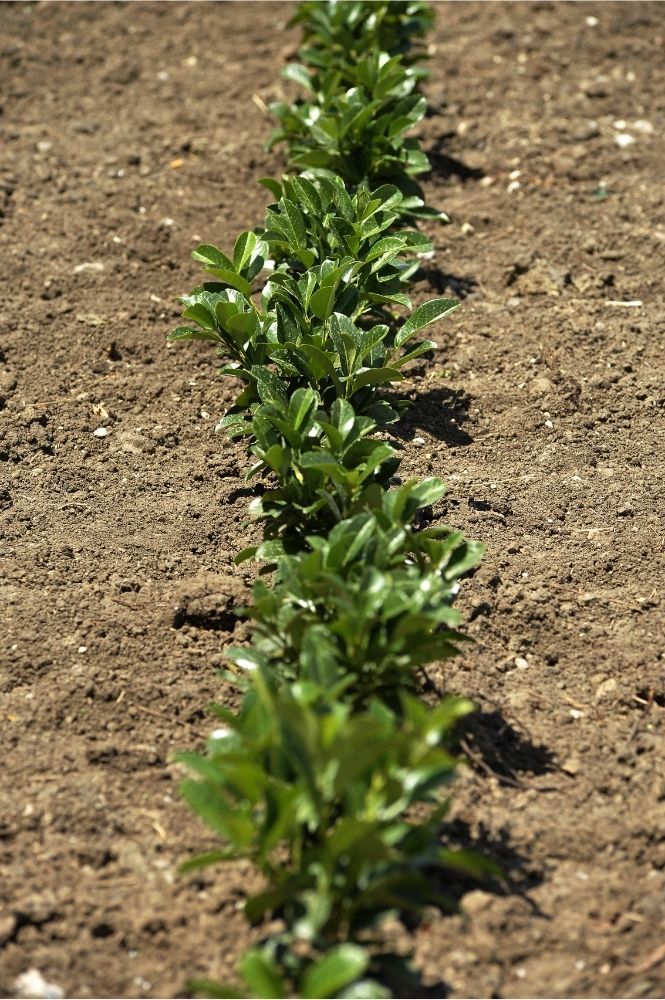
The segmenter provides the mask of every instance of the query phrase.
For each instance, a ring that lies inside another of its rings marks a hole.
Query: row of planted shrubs
[[[401,458],[389,432],[407,405],[395,392],[407,364],[437,346],[416,336],[457,307],[455,301],[435,298],[413,309],[407,287],[431,241],[414,227],[418,218],[443,215],[426,207],[415,177],[429,167],[416,139],[404,135],[425,114],[426,102],[419,90],[423,35],[432,22],[432,11],[418,0],[331,2],[301,2],[293,20],[302,26],[304,46],[284,75],[307,89],[307,98],[272,106],[293,174],[263,181],[273,197],[263,226],[241,234],[228,254],[208,244],[193,253],[206,271],[206,281],[182,299],[186,324],[174,330],[170,340],[209,339],[226,361],[221,371],[241,386],[233,407],[217,425],[235,438],[245,438],[251,461],[247,477],[261,477],[264,487],[249,508],[262,527],[263,541],[240,552],[236,561],[255,559],[261,563],[247,615],[253,620],[250,644],[230,650],[227,678],[243,691],[239,711],[215,707],[219,722],[204,755],[180,755],[196,776],[183,785],[186,800],[221,839],[220,849],[190,861],[188,868],[248,857],[263,875],[264,889],[244,902],[246,920],[272,929],[239,963],[247,992],[199,982],[198,991],[218,996],[391,997],[405,960],[384,950],[379,925],[388,917],[417,917],[428,904],[448,908],[444,873],[452,869],[479,874],[486,865],[478,857],[442,846],[440,825],[447,806],[442,791],[454,774],[451,733],[471,704],[451,696],[430,707],[419,698],[425,665],[454,655],[463,637],[453,605],[461,577],[479,560],[482,548],[448,527],[422,527],[422,512],[445,493],[438,478],[394,485]]]

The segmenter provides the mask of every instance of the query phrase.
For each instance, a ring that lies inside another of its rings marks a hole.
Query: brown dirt
[[[231,557],[249,538],[243,452],[211,432],[226,397],[206,345],[165,349],[163,338],[178,314],[173,299],[199,278],[189,252],[199,237],[228,246],[237,232],[260,221],[266,199],[254,180],[281,169],[280,154],[261,151],[269,124],[252,95],[267,102],[280,92],[279,71],[293,46],[285,4],[36,4],[1,6],[0,241],[3,262],[0,475],[4,628],[0,658],[0,716],[5,760],[0,786],[0,995],[11,995],[14,977],[32,965],[72,996],[174,996],[195,973],[229,978],[248,936],[237,904],[252,875],[243,864],[196,879],[177,876],[178,862],[210,841],[179,800],[171,752],[195,745],[211,726],[201,707],[228,694],[215,676],[245,582]],[[436,995],[487,997],[659,997],[665,992],[664,679],[662,584],[664,305],[659,277],[665,233],[662,185],[665,118],[665,9],[661,3],[537,4],[440,4],[428,94],[435,112],[421,129],[427,148],[437,152],[429,195],[453,215],[453,225],[433,231],[438,250],[418,293],[445,287],[467,296],[465,306],[441,327],[436,365],[413,372],[414,406],[404,426],[406,474],[440,473],[450,484],[449,499],[434,513],[488,543],[487,557],[462,598],[477,645],[444,676],[447,687],[477,698],[482,706],[465,740],[471,762],[455,790],[454,829],[461,840],[480,842],[506,866],[506,883],[462,896],[471,920],[433,916],[415,934],[417,956]],[[616,120],[624,120],[635,143],[618,146]]]

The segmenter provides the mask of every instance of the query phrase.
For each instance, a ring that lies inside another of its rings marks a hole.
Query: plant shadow
[[[547,917],[528,893],[542,883],[544,876],[512,842],[510,829],[505,825],[497,831],[490,831],[482,821],[474,828],[462,818],[442,826],[442,837],[446,846],[479,855],[498,868],[497,874],[489,874],[483,879],[455,872],[447,873],[440,889],[458,906],[468,892],[480,889],[488,894],[502,897],[517,896],[526,902],[535,916]]]
[[[441,906],[442,915],[464,914],[464,898],[468,893],[479,890],[488,896],[517,897],[527,905],[533,918],[546,920],[550,919],[529,893],[543,883],[544,876],[514,844],[508,827],[504,826],[497,831],[491,831],[482,821],[474,826],[459,817],[451,822],[442,824],[440,830],[442,845],[446,848],[476,856],[488,868],[485,875],[473,875],[445,868],[434,868],[428,873],[436,890],[447,903]],[[434,984],[425,984],[417,970],[408,963],[409,979],[398,975],[395,980],[387,979],[395,997],[425,999],[438,997],[447,998],[452,989],[449,984],[441,980]],[[402,913],[400,919],[407,931],[413,932],[425,918],[423,914]]]
[[[443,1000],[451,995],[451,985],[443,980],[428,984],[424,982],[419,969],[414,965],[409,956],[393,953],[383,953],[375,956],[373,965],[377,966],[381,980],[390,988],[391,996],[398,998],[413,998],[413,1000],[435,1000],[439,998]]]
[[[444,151],[444,139],[442,138],[435,143],[428,151],[428,156],[431,166],[431,173],[439,179],[455,179],[463,183],[472,180],[478,180],[485,175],[485,171],[479,167],[471,167],[463,161]]]
[[[469,715],[461,725],[459,732],[459,745],[466,757],[468,765],[477,773],[494,776],[503,784],[521,787],[520,774],[529,774],[537,776],[560,771],[554,753],[544,745],[535,743],[526,729],[516,720],[508,721],[499,707],[488,710],[479,709]]]
[[[402,441],[411,441],[420,428],[451,447],[459,447],[471,444],[474,439],[461,426],[468,418],[472,398],[463,390],[456,390],[441,385],[423,390],[419,390],[412,403],[397,425],[390,428],[392,435]]]
[[[448,273],[436,267],[421,266],[417,275],[417,280],[425,280],[432,290],[441,295],[449,293],[460,299],[468,297],[478,286],[478,282],[473,276],[465,275],[456,275]]]

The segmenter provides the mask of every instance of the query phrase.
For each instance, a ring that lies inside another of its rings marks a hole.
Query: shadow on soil
[[[431,173],[439,179],[449,180],[454,178],[462,182],[470,180],[478,180],[485,175],[485,171],[479,167],[473,167],[444,151],[444,138],[442,138],[429,149],[427,154],[431,164]]]
[[[398,424],[391,429],[394,436],[404,441],[411,441],[419,428],[425,431],[452,448],[471,444],[473,439],[461,426],[468,418],[472,398],[462,390],[455,390],[443,386],[426,389],[419,388],[417,396]]]
[[[460,745],[470,767],[478,773],[495,777],[504,784],[521,787],[520,774],[537,776],[560,771],[553,752],[545,746],[534,743],[527,732],[519,729],[505,718],[501,710],[496,708],[489,711],[480,709],[468,716],[460,730]]]
[[[421,266],[416,279],[426,281],[432,290],[441,295],[448,293],[459,299],[463,299],[469,296],[478,286],[478,282],[473,276],[465,275],[456,275],[448,273],[436,267]]]
[[[475,890],[499,897],[519,897],[529,908],[533,918],[550,919],[528,893],[542,883],[543,875],[532,864],[529,858],[520,853],[513,845],[509,829],[505,826],[497,832],[491,831],[483,824],[473,828],[461,818],[441,826],[441,840],[445,847],[475,855],[487,865],[488,871],[484,877],[468,875],[443,869],[432,870],[431,877],[440,895],[450,904],[441,908],[443,914],[457,912],[459,908],[464,909],[463,901],[466,894]],[[405,959],[398,956],[387,956],[395,961],[395,978],[389,973],[384,979],[391,987],[394,996],[402,998],[448,998],[451,992],[451,985],[442,980],[432,984],[425,984],[417,970]],[[402,914],[401,919],[407,931],[415,931],[422,918],[415,914]],[[382,955],[382,968],[386,969]]]

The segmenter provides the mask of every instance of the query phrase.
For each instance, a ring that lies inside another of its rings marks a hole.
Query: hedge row
[[[485,860],[441,845],[440,821],[447,807],[441,791],[454,775],[451,730],[472,704],[450,696],[431,708],[418,699],[424,666],[454,655],[463,637],[453,605],[460,579],[479,559],[483,548],[447,527],[417,528],[425,508],[439,500],[446,488],[438,478],[394,484],[401,458],[388,433],[408,404],[393,393],[410,361],[437,346],[416,336],[457,307],[451,299],[433,299],[413,309],[407,288],[430,241],[412,225],[420,217],[444,216],[426,206],[415,177],[429,167],[417,140],[405,135],[425,114],[421,41],[433,14],[420,0],[338,2],[301,2],[294,19],[303,29],[300,63],[288,66],[284,75],[307,89],[306,99],[272,106],[279,125],[272,141],[285,141],[291,174],[261,181],[274,196],[263,225],[239,235],[229,254],[207,243],[194,251],[207,279],[182,300],[186,324],[169,335],[172,340],[209,339],[226,361],[221,371],[242,387],[218,428],[245,440],[252,460],[247,477],[260,476],[266,487],[249,507],[263,527],[263,541],[237,555],[261,563],[247,615],[253,620],[250,644],[230,650],[227,677],[243,691],[240,710],[214,709],[220,720],[204,755],[180,755],[196,776],[182,785],[187,801],[221,839],[220,849],[188,862],[188,868],[241,858],[250,859],[263,876],[264,889],[244,902],[245,918],[270,930],[240,961],[246,994],[205,981],[194,988],[213,996],[390,997],[406,971],[406,960],[383,950],[378,927],[388,917],[417,917],[428,904],[449,909],[445,870],[484,873]]]

